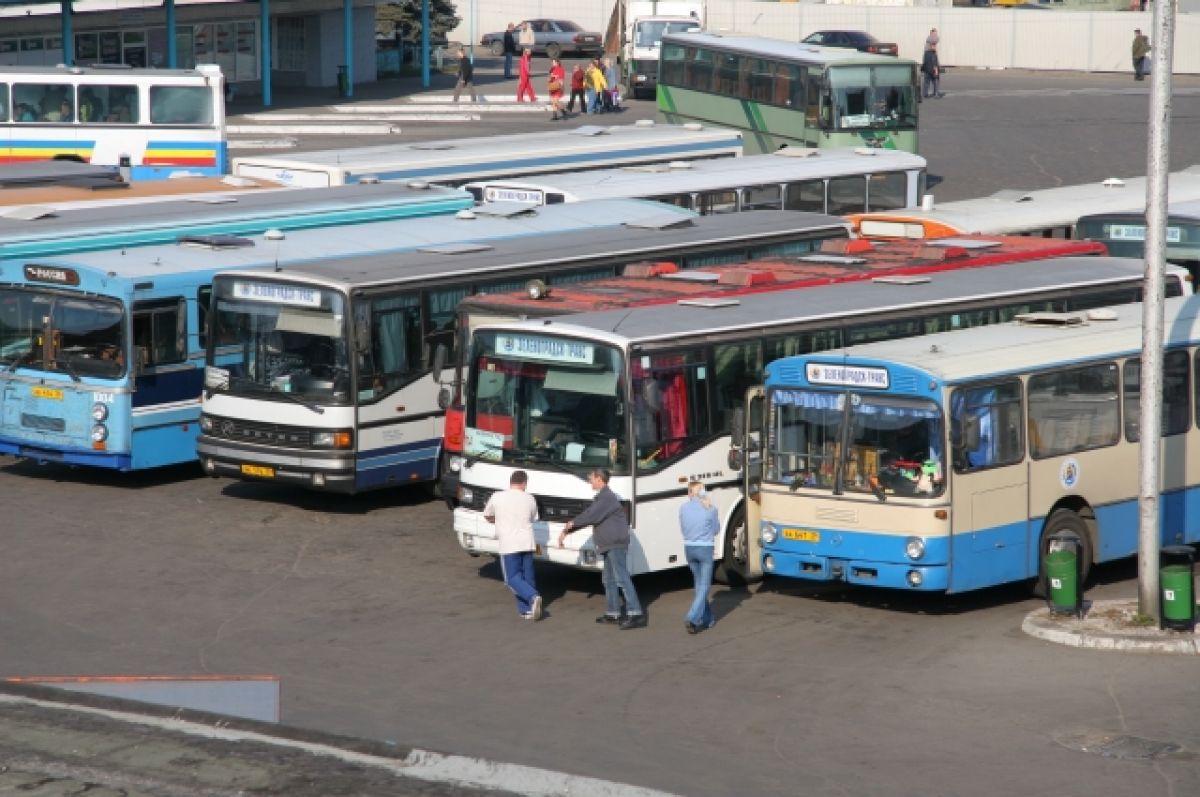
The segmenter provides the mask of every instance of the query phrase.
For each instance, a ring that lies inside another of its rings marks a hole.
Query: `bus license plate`
[[[62,390],[36,386],[32,388],[32,393],[33,397],[57,400],[63,400],[64,395]]]
[[[788,528],[782,529],[782,536],[786,539],[797,541],[810,542],[820,542],[820,532],[810,529]]]
[[[265,478],[275,478],[275,469],[271,467],[242,464],[240,467],[242,474],[250,476]]]

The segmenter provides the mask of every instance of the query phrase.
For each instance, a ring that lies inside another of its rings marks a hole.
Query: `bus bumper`
[[[535,548],[534,555],[535,560],[581,569],[594,570],[601,569],[601,560],[590,545],[590,533],[578,532],[572,536],[580,539],[573,540],[569,537],[566,545],[562,548],[557,547],[557,538],[562,526],[558,523],[551,524],[545,521],[536,521],[534,525]],[[456,538],[464,551],[473,556],[486,555],[499,556],[499,543],[495,533],[495,526],[485,520],[480,512],[459,507],[453,510],[453,525]],[[583,543],[582,547],[574,547],[571,543]]]
[[[343,451],[305,451],[272,449],[260,446],[240,445],[202,435],[197,440],[197,453],[205,473],[214,478],[223,476],[245,480],[275,482],[328,492],[350,494],[356,492],[355,453]]]
[[[79,448],[52,449],[29,445],[9,440],[0,439],[0,453],[40,463],[60,463],[79,466],[92,467],[121,471],[132,470],[132,456],[127,453],[119,453]]]
[[[949,568],[942,564],[885,562],[847,559],[796,553],[764,547],[761,566],[765,575],[786,577],[821,582],[841,582],[857,585],[901,589],[913,591],[946,592],[949,586]]]

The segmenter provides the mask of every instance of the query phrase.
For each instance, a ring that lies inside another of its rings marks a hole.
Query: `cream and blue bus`
[[[228,172],[223,76],[216,65],[201,65],[189,70],[143,69],[59,65],[55,67],[0,66],[0,163],[63,159],[102,165],[129,167],[133,179],[164,178],[176,173],[220,175]]]
[[[811,147],[870,147],[918,152],[919,103],[917,65],[912,60],[772,39],[701,32],[664,35],[657,93],[659,119],[671,122],[698,122],[742,130],[745,154],[762,154],[786,146]]]
[[[760,478],[752,485],[760,510],[761,569],[770,576],[895,589],[955,593],[1034,578],[1043,590],[1046,554],[1069,538],[1077,543],[1085,576],[1092,565],[1131,556],[1137,551],[1138,435],[1142,305],[1133,304],[1081,312],[1024,314],[997,326],[871,344],[777,360],[767,367]],[[1200,431],[1197,427],[1197,358],[1200,354],[1200,300],[1187,297],[1166,300],[1162,395],[1161,494],[1162,545],[1200,542]]]

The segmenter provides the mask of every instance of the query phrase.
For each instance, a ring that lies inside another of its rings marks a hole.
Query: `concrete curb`
[[[1022,624],[1022,630],[1028,635],[1049,642],[1076,647],[1103,650],[1181,655],[1200,655],[1200,637],[1195,633],[1161,630],[1156,627],[1140,628],[1126,622],[1137,613],[1137,600],[1099,600],[1091,604],[1083,619],[1070,615],[1052,614],[1046,606],[1028,614]]]

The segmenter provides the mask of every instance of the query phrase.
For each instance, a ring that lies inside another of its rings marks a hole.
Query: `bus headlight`
[[[92,441],[97,443],[106,441],[108,434],[107,428],[102,424],[97,424],[92,427],[90,435]]]
[[[909,570],[906,575],[906,579],[909,585],[914,588],[919,587],[923,584],[923,574],[917,570]]]
[[[921,537],[908,537],[905,542],[905,552],[908,558],[915,561],[923,558],[926,549],[925,542]]]
[[[214,427],[214,423],[211,417],[202,414],[200,418],[199,424],[201,431],[207,434],[212,432]]]
[[[777,532],[773,524],[768,522],[763,522],[760,529],[760,534],[761,542],[768,545],[773,544],[777,538]]]
[[[103,403],[97,402],[91,407],[91,418],[97,423],[102,423],[108,418],[109,412],[107,405]]]
[[[350,449],[353,445],[353,433],[349,430],[336,430],[334,431],[318,431],[313,433],[311,439],[311,443],[314,448],[345,449]]]
[[[469,487],[460,485],[457,497],[460,502],[464,504],[469,504],[473,502],[473,490]]]
[[[458,472],[462,469],[464,462],[463,458],[458,456],[453,456],[449,458],[448,465],[449,470],[453,472]]]

